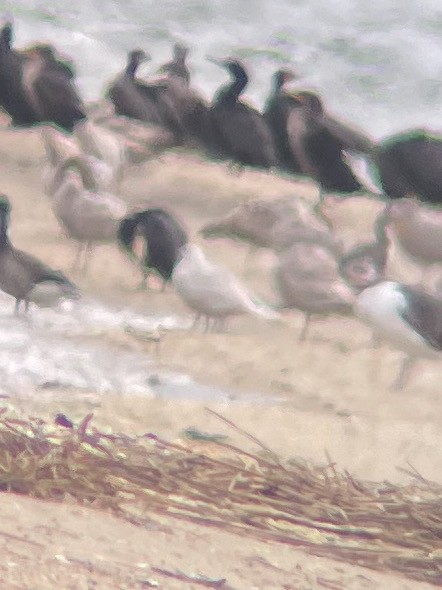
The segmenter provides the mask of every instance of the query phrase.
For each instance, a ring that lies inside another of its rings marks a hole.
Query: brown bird
[[[173,49],[173,59],[160,67],[158,72],[166,74],[170,77],[177,78],[187,86],[189,86],[190,80],[190,72],[186,63],[186,59],[190,49],[182,43],[175,43]]]
[[[328,225],[313,212],[307,202],[295,197],[291,196],[272,200],[257,199],[246,202],[234,208],[222,218],[217,221],[206,224],[199,232],[206,238],[216,238],[223,237],[246,242],[253,248],[268,248],[279,251],[288,247],[294,240],[305,237],[313,237],[329,244],[333,244],[333,238]]]
[[[74,80],[75,73],[71,62],[59,58],[54,48],[50,45],[40,44],[24,50],[17,50],[12,47],[13,30],[11,22],[7,22],[0,32],[0,105],[10,114],[13,124],[26,126],[41,122],[52,122],[68,131],[72,131],[75,122],[86,117],[85,107],[75,87]]]
[[[151,59],[150,55],[143,50],[139,49],[129,52],[126,66],[122,73],[110,84],[105,96],[110,99],[114,105],[116,114],[158,125],[162,125],[162,119],[158,107],[152,99],[144,92],[146,85],[141,81],[136,78],[136,72],[141,64]]]
[[[292,148],[289,135],[290,131],[289,123],[290,117],[294,110],[300,111],[302,107],[301,102],[295,98],[293,94],[286,90],[286,84],[298,77],[291,69],[279,69],[273,76],[272,81],[272,88],[266,103],[264,113],[264,117],[272,131],[275,145],[282,168],[293,173],[302,173],[302,168],[296,157],[294,150]]]
[[[26,126],[31,125],[37,121],[37,117],[33,107],[29,101],[22,83],[23,67],[26,58],[21,52],[16,50],[12,47],[13,39],[13,26],[11,22],[6,22],[0,32],[0,105],[11,117],[13,125],[20,126]]]
[[[173,105],[174,110],[180,121],[184,142],[191,147],[197,147],[213,151],[213,144],[212,129],[208,104],[190,84],[190,72],[186,62],[189,49],[182,44],[176,43],[174,47],[174,56],[172,61],[165,64],[159,68],[159,72],[165,75],[164,82],[164,87],[159,95],[159,100],[166,100]]]
[[[49,45],[38,45],[22,53],[26,58],[23,64],[23,73],[22,78],[23,86],[29,102],[37,115],[39,121],[46,122],[53,122],[63,129],[69,131],[73,130],[75,123],[86,118],[86,111],[83,103],[74,84],[74,73],[72,68],[57,59],[54,48]]]
[[[295,308],[305,313],[305,322],[299,338],[302,342],[306,338],[312,315],[350,314],[355,300],[355,293],[342,277],[339,270],[339,260],[334,252],[324,245],[313,240],[302,240],[294,242],[287,250],[279,254],[278,266],[275,275],[276,284],[281,300],[282,308]]]
[[[59,271],[54,270],[29,254],[15,248],[11,243],[8,236],[9,219],[11,208],[9,199],[3,194],[0,198],[0,289],[15,298],[15,313],[19,314],[20,304],[24,302],[26,312],[31,301],[41,306],[51,306],[63,298],[76,299],[80,296],[77,288]]]
[[[351,128],[326,115],[321,98],[315,93],[308,91],[302,91],[293,95],[302,105],[302,109],[295,109],[291,112],[288,123],[288,132],[290,140],[290,144],[296,159],[300,164],[302,172],[309,175],[317,181],[322,190],[347,193],[361,191],[363,187],[346,161],[345,150],[352,150],[362,151],[370,148],[372,144],[368,138],[365,143],[358,133],[352,132]]]

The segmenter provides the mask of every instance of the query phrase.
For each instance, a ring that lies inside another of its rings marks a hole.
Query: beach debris
[[[187,521],[267,542],[275,542],[303,549],[314,555],[325,556],[440,586],[442,582],[442,485],[429,480],[409,466],[410,483],[403,485],[358,480],[346,471],[340,471],[327,454],[325,465],[316,465],[300,460],[287,461],[274,455],[258,438],[212,410],[208,412],[259,447],[263,455],[221,441],[216,443],[216,455],[206,443],[195,449],[181,441],[170,442],[155,434],[132,435],[103,432],[93,425],[93,415],[89,414],[74,428],[60,428],[39,418],[22,418],[9,410],[0,414],[0,490],[53,501],[76,502],[112,512],[136,525],[145,526],[146,518],[153,514],[169,515]],[[211,587],[230,588],[224,580],[195,575],[173,569],[164,571],[189,583]]]
[[[201,431],[193,427],[188,428],[183,430],[182,434],[186,439],[193,440],[201,440],[211,442],[219,442],[224,441],[228,439],[228,435],[218,434],[213,434]]]
[[[57,413],[55,417],[54,423],[57,425],[67,428],[73,428],[74,426],[73,422],[68,418],[67,418],[65,414],[61,413]]]
[[[225,587],[226,579],[224,578],[210,578],[204,575],[198,574],[187,574],[178,569],[171,571],[156,567],[152,567],[153,572],[185,582],[189,582],[206,586],[206,587],[219,588]]]
[[[158,326],[157,328],[149,329],[139,327],[131,325],[124,325],[124,332],[139,341],[146,344],[154,346],[155,353],[158,357],[160,354],[160,348],[161,342],[164,336],[164,330],[162,326]]]

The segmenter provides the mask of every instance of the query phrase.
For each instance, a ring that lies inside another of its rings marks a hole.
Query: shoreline
[[[247,449],[251,442],[245,442],[204,411],[205,405],[219,412],[258,438],[284,458],[300,456],[321,464],[326,460],[326,452],[341,467],[364,479],[402,481],[407,477],[396,469],[410,462],[428,480],[437,480],[442,471],[440,417],[436,404],[439,380],[437,364],[423,362],[409,389],[399,395],[389,390],[401,354],[388,348],[370,349],[370,331],[354,318],[330,318],[314,322],[308,341],[298,343],[303,316],[293,311],[274,323],[247,316],[234,319],[225,334],[206,334],[176,329],[168,330],[161,344],[159,361],[151,347],[117,329],[98,336],[77,335],[77,341],[101,342],[114,355],[118,349],[146,354],[146,362],[154,374],[172,368],[181,370],[202,386],[234,392],[240,399],[234,402],[181,399],[163,394],[153,397],[69,390],[41,389],[4,400],[20,413],[51,419],[60,411],[76,423],[92,411],[100,428],[129,433],[153,432],[174,441],[184,429],[194,427],[205,432],[226,434]],[[61,580],[78,566],[67,567],[53,556],[65,554],[55,547],[68,545],[62,534],[75,534],[76,556],[84,560],[97,542],[97,554],[111,555],[130,564],[130,575],[123,567],[120,580],[133,580],[136,561],[150,561],[150,554],[131,544],[133,552],[130,557],[114,539],[127,540],[134,536],[157,557],[153,565],[184,568],[201,567],[191,541],[199,537],[202,560],[210,555],[208,545],[213,542],[224,562],[207,574],[224,575],[237,555],[239,587],[289,588],[296,576],[295,559],[304,573],[299,582],[320,589],[318,578],[346,579],[345,588],[416,588],[428,586],[322,559],[247,538],[167,521],[164,545],[152,543],[152,534],[100,512],[69,505],[53,505],[5,494],[0,497],[0,516],[21,509],[24,518],[17,526],[53,553],[46,560],[47,576],[53,575],[59,586],[48,578],[45,590],[70,587]],[[88,276],[71,275],[74,246],[61,232],[43,192],[41,177],[44,153],[37,131],[18,131],[0,128],[0,172],[4,181],[1,190],[12,199],[11,242],[71,276],[89,298],[147,315],[172,315],[186,321],[191,316],[170,287],[164,293],[135,291],[140,272],[114,245],[96,247]],[[313,204],[318,194],[312,183],[248,170],[238,176],[229,174],[224,164],[206,163],[200,158],[172,152],[132,170],[122,183],[122,196],[130,203],[160,204],[180,216],[193,238],[202,244],[209,257],[233,270],[260,299],[274,301],[271,276],[274,259],[268,252],[259,252],[245,275],[243,266],[248,247],[222,240],[203,242],[197,234],[199,227],[244,200],[255,198],[275,198],[286,195],[301,196]],[[350,244],[370,237],[371,223],[381,204],[375,200],[357,196],[335,206],[334,213],[342,240]],[[87,583],[87,578],[100,580],[95,590],[121,588],[99,572],[100,559],[93,559],[92,575],[79,571],[71,584]],[[417,270],[394,252],[392,274],[413,282]],[[44,575],[32,555],[17,560],[26,576]],[[254,579],[250,560],[255,554],[284,569],[282,574],[260,565]],[[13,566],[8,571],[15,588],[24,586]],[[257,394],[269,403],[246,402],[246,392]],[[52,512],[51,526],[59,532],[43,530],[46,511]],[[1,306],[5,322],[12,322],[12,306]],[[163,588],[185,588],[170,581],[163,580]],[[358,576],[366,576],[370,581],[364,586]],[[20,552],[21,541],[9,549]],[[86,528],[85,519],[95,523]],[[67,532],[62,521],[70,522]]]

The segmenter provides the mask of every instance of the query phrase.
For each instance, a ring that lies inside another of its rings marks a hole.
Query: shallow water
[[[60,390],[143,395],[152,397],[224,402],[239,399],[254,402],[265,399],[261,396],[238,394],[216,387],[198,384],[187,374],[170,371],[159,365],[154,342],[151,349],[141,353],[125,349],[121,340],[127,328],[131,328],[141,335],[160,329],[164,331],[188,329],[190,319],[172,315],[140,315],[127,308],[112,308],[106,307],[93,300],[83,300],[79,303],[66,302],[56,309],[40,309],[33,306],[28,315],[12,316],[12,300],[0,293],[0,394],[7,396],[17,394],[30,395],[39,390]]]
[[[152,360],[144,354],[136,354],[118,349],[103,338],[98,342],[88,342],[88,337],[104,336],[112,331],[123,330],[126,325],[136,325],[150,330],[161,324],[169,328],[179,325],[179,320],[171,316],[144,318],[124,309],[112,310],[92,302],[75,304],[71,309],[41,309],[33,307],[27,316],[15,317],[12,313],[11,299],[1,296],[0,301],[0,378],[2,393],[9,394],[31,392],[38,388],[56,387],[103,392],[120,391],[124,393],[152,393],[147,381],[152,372]]]
[[[2,3],[3,11],[15,15],[17,47],[38,40],[55,42],[59,49],[74,57],[78,70],[80,88],[86,99],[97,99],[109,79],[122,67],[128,50],[138,46],[148,50],[154,59],[144,70],[153,73],[157,66],[169,57],[171,43],[177,39],[185,41],[192,49],[191,61],[196,83],[209,98],[225,77],[221,70],[204,59],[204,55],[234,53],[246,59],[253,76],[247,93],[261,105],[267,95],[271,73],[282,64],[292,64],[302,77],[302,84],[321,90],[334,111],[357,123],[377,137],[412,126],[441,127],[440,104],[442,97],[442,5],[439,0],[371,0],[308,0],[266,2],[262,0],[244,0],[240,3],[229,0],[193,0],[189,1],[115,0],[78,0],[74,3],[63,0],[53,0],[50,4],[35,0],[9,0]]]

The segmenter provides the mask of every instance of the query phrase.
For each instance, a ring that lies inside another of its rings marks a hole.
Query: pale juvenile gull
[[[300,335],[300,341],[305,340],[312,315],[347,314],[351,313],[355,297],[353,290],[345,281],[339,272],[339,259],[333,250],[323,244],[313,240],[305,240],[295,241],[288,249],[279,254],[275,277],[276,286],[281,300],[281,306],[285,308],[295,308],[305,313],[305,323]]]
[[[264,305],[255,302],[247,290],[232,273],[208,260],[201,248],[194,244],[188,244],[180,250],[181,257],[174,269],[172,276],[172,282],[178,294],[187,306],[196,313],[196,323],[203,315],[206,319],[206,327],[208,328],[210,319],[215,320],[215,327],[221,327],[224,320],[230,316],[248,313],[268,319],[277,319],[280,315]]]
[[[43,176],[44,188],[47,195],[52,196],[57,188],[57,178],[59,180],[60,176],[58,172],[60,166],[69,159],[73,162],[75,161],[77,167],[83,178],[83,181],[89,190],[111,190],[115,183],[114,172],[111,166],[103,160],[92,155],[84,153],[76,140],[72,137],[59,130],[49,126],[42,128],[41,134],[47,157],[47,163],[44,169]]]
[[[277,252],[288,248],[294,241],[304,238],[314,239],[331,247],[338,246],[327,222],[313,211],[309,204],[302,199],[295,196],[285,196],[273,200],[259,199],[254,199],[238,205],[218,220],[208,223],[200,229],[200,233],[207,239],[225,238],[248,243],[249,249],[245,262],[245,269],[250,268],[251,258],[258,248],[267,248]]]
[[[74,135],[78,143],[84,154],[91,156],[107,164],[112,171],[113,177],[113,183],[110,188],[114,191],[118,192],[120,187],[125,167],[127,163],[126,145],[122,138],[111,131],[88,120],[77,122],[74,128]]]
[[[80,173],[70,168],[63,169],[63,164],[60,170],[60,181],[53,195],[51,202],[54,213],[69,236],[79,243],[79,249],[73,266],[80,265],[85,271],[90,249],[96,242],[103,242],[116,241],[119,224],[128,212],[126,203],[111,193],[88,190],[84,185],[82,177]],[[84,252],[83,262],[81,265],[81,257]]]

